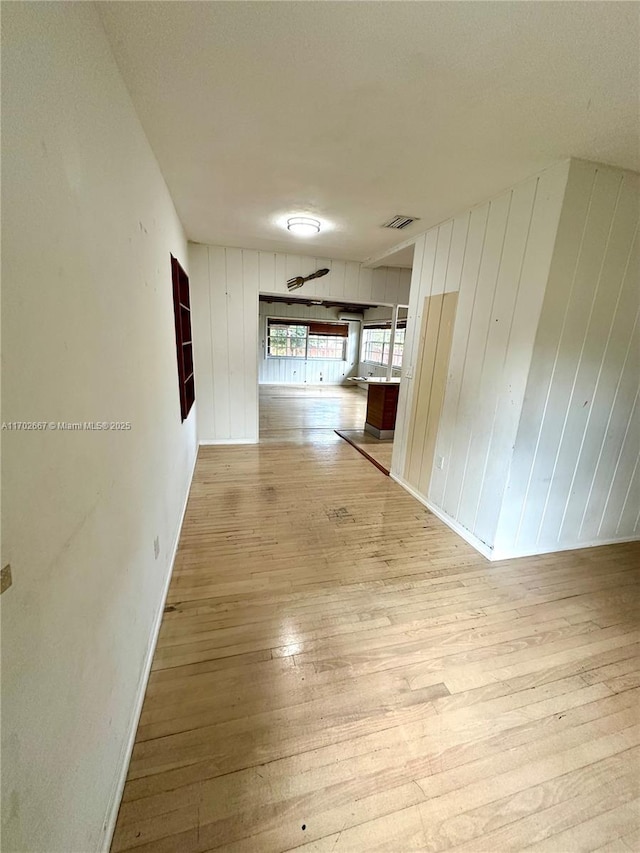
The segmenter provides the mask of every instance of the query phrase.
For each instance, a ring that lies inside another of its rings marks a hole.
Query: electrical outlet
[[[4,593],[12,584],[12,579],[11,568],[10,564],[6,564],[0,571],[0,594]]]
[[[437,456],[436,461],[436,468],[440,470],[442,470],[444,466],[444,456]]]
[[[160,553],[160,549],[159,536],[156,536],[154,540],[154,556],[157,561],[158,558]]]

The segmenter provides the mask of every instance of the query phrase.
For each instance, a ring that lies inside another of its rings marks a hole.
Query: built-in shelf
[[[190,307],[189,280],[187,275],[175,257],[171,256],[171,260],[176,340],[181,416],[183,422],[187,417],[195,399],[195,386],[193,372],[193,358]]]

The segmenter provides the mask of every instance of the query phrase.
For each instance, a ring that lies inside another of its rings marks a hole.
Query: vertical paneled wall
[[[242,442],[256,442],[258,433],[257,368],[259,252],[255,251],[190,244],[192,316],[198,431],[199,441]]]
[[[359,352],[360,330],[361,323],[357,321],[349,321],[349,336],[346,342],[345,360],[325,359],[299,359],[268,357],[266,345],[267,331],[267,318],[272,317],[288,320],[307,320],[312,319],[334,322],[339,320],[339,310],[335,308],[327,308],[321,305],[308,306],[304,305],[259,302],[259,384],[344,384],[349,376],[356,375]]]
[[[492,545],[523,400],[536,329],[548,276],[569,166],[568,160],[517,186],[497,198],[427,232],[416,244],[401,391],[393,463],[393,474],[462,531],[466,531],[477,543]],[[450,346],[448,340],[449,313],[443,309],[452,302],[434,297],[458,292]],[[438,348],[449,350],[443,402],[439,389],[443,357],[437,358]],[[437,422],[437,438],[433,447],[434,417]]]
[[[381,267],[374,269],[364,268],[357,262],[266,252],[259,252],[259,291],[266,294],[285,295],[289,293],[286,281],[297,276],[305,276],[321,268],[330,268],[330,275],[305,283],[296,295],[321,299],[349,300],[365,303],[408,304],[411,273],[408,269]]]
[[[388,268],[364,269],[359,263],[241,249],[190,244],[189,249],[198,427],[198,437],[201,442],[256,442],[258,438],[258,296],[260,292],[277,295],[287,294],[287,279],[300,275],[305,276],[319,268],[328,267],[331,274],[305,284],[298,295],[322,299],[333,299],[369,303],[406,304],[409,298],[410,270]]]
[[[640,413],[638,403],[640,368],[640,340],[638,322],[640,299],[640,262],[638,240],[640,176],[581,161],[572,161],[556,246],[540,320],[510,475],[495,543],[496,555],[535,553],[638,536],[640,504]]]
[[[457,292],[447,292],[426,297],[423,309],[419,348],[414,378],[414,390],[410,415],[409,438],[405,466],[405,479],[416,486],[417,490],[423,494],[427,493],[431,476],[435,446],[441,417],[451,346],[451,340],[457,305]]]

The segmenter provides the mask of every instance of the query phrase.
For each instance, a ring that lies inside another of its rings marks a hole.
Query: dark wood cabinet
[[[393,438],[395,425],[399,391],[399,382],[368,382],[367,410],[366,415],[365,430],[378,438],[384,439]]]
[[[193,358],[189,282],[189,278],[175,257],[171,256],[171,263],[177,356],[181,417],[182,422],[186,419],[195,400],[195,388],[193,366]]]

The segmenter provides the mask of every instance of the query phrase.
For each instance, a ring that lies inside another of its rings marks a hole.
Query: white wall
[[[538,319],[542,305],[569,166],[568,160],[513,188],[498,197],[428,231],[416,243],[400,397],[394,449],[392,473],[480,547],[493,542],[525,391]],[[459,291],[443,407],[438,428],[434,459],[443,458],[442,469],[429,467],[414,481],[406,479],[407,448],[427,441],[424,422],[409,422],[421,366],[416,363],[426,297]]]
[[[316,305],[310,306],[292,304],[259,302],[259,339],[258,343],[259,359],[259,384],[344,384],[350,376],[356,375],[359,354],[360,332],[361,323],[357,321],[348,321],[349,335],[346,343],[344,360],[326,359],[299,359],[267,357],[267,321],[269,317],[290,320],[318,320],[336,323],[339,319],[339,309]]]
[[[391,322],[393,315],[393,308],[387,305],[384,305],[373,308],[367,308],[364,310],[363,323],[384,322]],[[407,306],[399,308],[398,316],[400,320],[406,320],[407,316]],[[410,285],[411,270],[405,270],[405,274],[409,279]]]
[[[359,263],[189,243],[190,271],[192,295],[195,376],[198,405],[198,437],[200,441],[217,443],[254,442],[258,441],[258,294],[288,295],[286,283],[289,278],[310,273],[326,266],[332,271],[329,275],[306,283],[297,295],[321,299],[331,298],[373,304],[379,302],[408,303],[410,276],[407,270],[387,268],[365,269]]]
[[[2,8],[3,306],[3,421],[129,421],[129,432],[3,432],[3,522],[2,564],[12,565],[13,585],[2,596],[2,848],[6,851],[91,851],[103,848],[110,820],[115,818],[119,780],[126,767],[127,747],[156,618],[160,611],[195,453],[195,413],[182,425],[180,419],[169,253],[173,252],[186,267],[186,242],[169,194],[119,75],[93,3],[15,3]],[[154,560],[154,536],[160,537],[160,557]]]
[[[247,441],[256,442],[258,433],[258,406],[257,389],[258,351],[257,347],[259,253],[255,251],[209,247],[199,244],[189,244],[193,347],[197,408],[198,440],[228,442]]]
[[[496,556],[533,553],[637,537],[640,508],[640,409],[638,402],[640,379],[640,330],[637,323],[640,304],[640,253],[638,243],[638,225],[640,218],[640,175],[581,161],[572,161],[556,246],[536,339],[523,409],[495,544]]]

